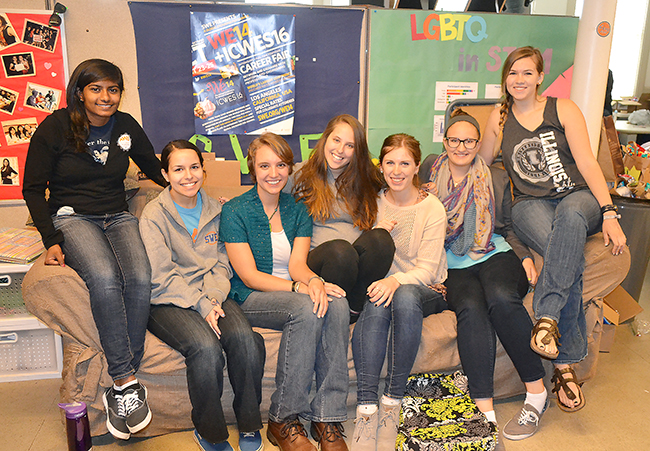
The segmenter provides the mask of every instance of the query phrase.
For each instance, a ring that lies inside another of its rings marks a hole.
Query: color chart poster
[[[57,109],[65,106],[65,85],[66,81],[65,54],[62,28],[48,26],[50,13],[44,14],[6,11],[0,10],[0,102],[0,127],[2,131],[0,138],[0,200],[22,199],[23,174],[26,156],[32,134],[45,117]]]
[[[264,14],[191,12],[192,53],[192,70],[194,101],[195,133],[202,135],[235,134],[260,134],[267,131],[287,135],[293,132],[295,93],[295,20],[294,15]]]

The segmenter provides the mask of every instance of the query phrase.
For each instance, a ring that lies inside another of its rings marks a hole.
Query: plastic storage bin
[[[27,312],[22,298],[21,289],[23,277],[31,265],[0,264],[0,382],[16,381],[53,378],[59,378],[61,374],[63,356],[61,338],[37,319]]]

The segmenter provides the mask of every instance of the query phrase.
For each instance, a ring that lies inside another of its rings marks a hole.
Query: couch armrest
[[[77,273],[69,266],[45,265],[45,253],[34,262],[32,267],[24,277],[22,289],[23,299],[29,312],[38,318],[57,333],[95,349],[101,349],[98,333],[92,316],[88,291],[85,283]]]

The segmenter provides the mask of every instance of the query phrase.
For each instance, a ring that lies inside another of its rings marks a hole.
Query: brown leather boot
[[[348,451],[348,449],[345,438],[343,425],[339,422],[311,422],[311,434],[315,441],[319,442],[321,451]]]
[[[315,451],[316,447],[308,440],[307,432],[298,418],[286,422],[280,423],[269,420],[267,431],[267,438],[272,444],[280,448],[281,451]]]

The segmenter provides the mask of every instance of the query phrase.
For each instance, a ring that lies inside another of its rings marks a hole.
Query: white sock
[[[393,407],[401,404],[401,399],[397,399],[389,397],[385,395],[382,395],[381,401],[381,405],[382,404],[389,406],[393,406]]]
[[[526,393],[526,397],[524,402],[534,407],[537,411],[541,413],[545,405],[547,397],[547,393],[546,389],[541,393],[535,394],[528,392]]]
[[[136,379],[133,380],[128,382],[123,385],[119,386],[114,382],[113,388],[118,391],[122,391],[128,387],[130,386],[138,383],[138,380]]]
[[[365,404],[363,405],[359,405],[357,408],[357,413],[360,414],[367,415],[371,415],[378,411],[378,406],[374,404]]]
[[[491,411],[483,412],[489,422],[497,423],[495,411],[493,410],[489,410]]]

